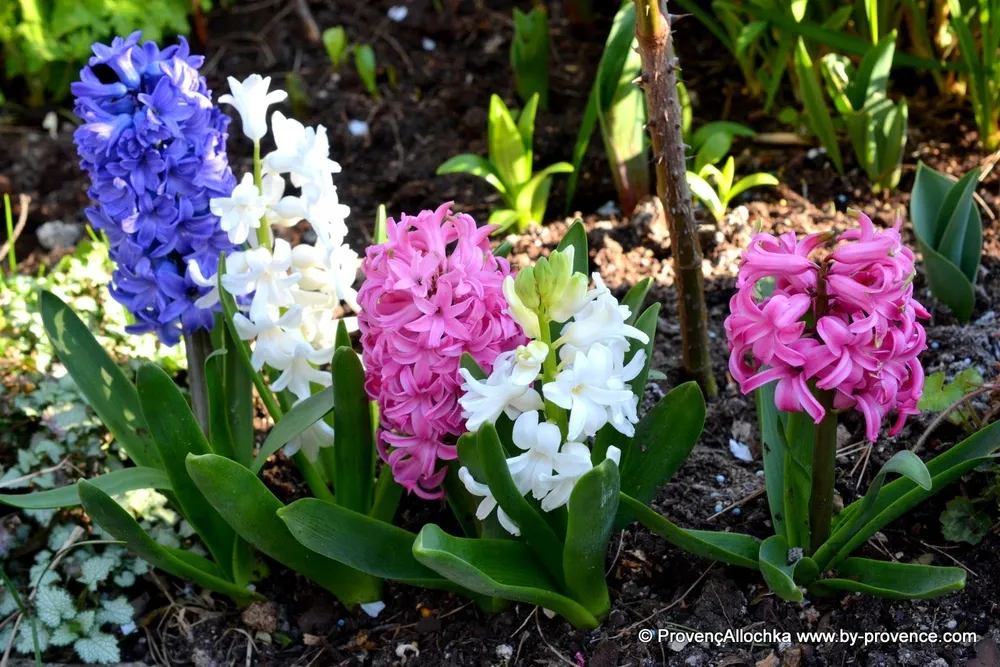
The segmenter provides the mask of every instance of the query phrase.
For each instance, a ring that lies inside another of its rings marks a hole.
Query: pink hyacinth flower
[[[386,221],[387,243],[369,246],[362,267],[366,279],[359,292],[359,322],[366,374],[366,392],[379,405],[381,422],[377,442],[380,455],[402,487],[424,498],[440,498],[444,492],[439,488],[447,469],[439,464],[457,458],[455,439],[465,431],[458,399],[462,380],[458,372],[462,354],[467,352],[488,372],[498,354],[515,348],[526,340],[517,324],[507,313],[501,282],[511,272],[507,261],[492,254],[489,244],[490,226],[479,228],[469,215],[452,213],[448,202],[437,209]]]
[[[768,234],[755,235],[740,264],[737,294],[730,300],[731,313],[725,325],[730,348],[730,372],[745,394],[775,381],[775,403],[780,410],[807,412],[818,424],[827,414],[810,387],[833,392],[833,407],[839,410],[855,408],[863,415],[867,439],[876,440],[883,420],[893,410],[897,416],[889,435],[898,433],[909,415],[916,414],[925,376],[917,356],[926,348],[926,334],[919,320],[930,316],[913,295],[914,254],[902,244],[899,232],[901,219],[889,230],[878,230],[867,216],[860,214],[858,227],[841,234],[838,247],[820,263],[810,260],[810,253],[832,237],[828,234],[813,234],[799,241],[791,232],[776,238]],[[767,298],[757,301],[755,286],[763,278],[774,278],[774,289]]]

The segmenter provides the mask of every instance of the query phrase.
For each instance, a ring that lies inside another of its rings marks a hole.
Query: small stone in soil
[[[737,507],[732,510],[732,514],[735,516],[737,516],[741,515],[741,508]]]
[[[53,250],[61,248],[72,248],[83,235],[83,229],[81,225],[65,222],[60,219],[43,223],[36,232],[39,243],[47,250]]]
[[[367,122],[361,120],[353,119],[348,122],[348,130],[351,135],[355,137],[363,137],[369,135],[369,126]]]
[[[714,507],[715,514],[716,513],[718,513],[722,511],[723,510],[723,506],[720,504],[716,504]]]
[[[393,6],[386,12],[389,19],[397,23],[405,20],[408,14],[408,8],[404,6]]]
[[[734,457],[741,461],[748,462],[752,461],[753,457],[749,447],[743,443],[731,438],[729,441],[729,447],[731,452]]]
[[[720,474],[716,476],[716,481],[721,484],[725,482],[725,476]]]
[[[426,51],[430,52],[436,50],[436,42],[430,38],[424,37],[422,40],[422,48]]]

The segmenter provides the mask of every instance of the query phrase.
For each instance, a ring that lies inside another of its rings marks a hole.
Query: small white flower
[[[334,446],[334,429],[321,419],[304,431],[297,437],[293,439],[283,448],[286,455],[290,457],[300,451],[312,462],[317,461],[320,448]]]
[[[241,340],[255,340],[251,357],[251,363],[255,370],[260,370],[265,363],[276,368],[286,363],[289,356],[286,343],[289,331],[293,331],[299,327],[303,317],[303,308],[298,305],[294,305],[276,320],[269,315],[256,321],[252,321],[241,313],[234,313],[233,321]]]
[[[515,280],[513,276],[507,275],[502,284],[503,293],[508,305],[508,313],[522,328],[526,336],[532,339],[540,338],[540,327],[537,313],[527,307],[516,293],[515,286]]]
[[[233,190],[229,197],[215,198],[210,199],[210,209],[212,213],[220,218],[220,226],[226,232],[231,243],[242,244],[251,236],[250,232],[260,227],[260,223],[267,210],[267,198],[259,193],[252,174],[246,173],[242,180]]]
[[[278,365],[269,364],[278,370],[282,371],[278,378],[272,382],[272,388],[276,393],[288,388],[300,401],[312,395],[311,383],[326,387],[332,385],[332,378],[329,372],[319,370],[314,366],[330,363],[334,351],[330,348],[316,350],[300,335],[290,334],[290,341],[298,338],[291,347],[291,352],[286,359],[279,361]]]
[[[218,100],[219,104],[229,104],[235,107],[242,120],[244,134],[256,143],[267,134],[267,110],[270,105],[282,102],[287,98],[287,93],[282,90],[268,91],[271,81],[271,77],[262,77],[256,73],[251,75],[241,82],[232,77],[228,78],[231,93],[220,96]]]
[[[482,424],[495,422],[501,413],[506,413],[509,418],[516,419],[522,412],[541,409],[544,403],[536,390],[528,386],[516,384],[512,381],[511,374],[513,370],[513,351],[509,351],[496,356],[493,371],[485,381],[476,380],[466,369],[460,369],[460,373],[465,381],[462,386],[463,394],[459,400],[468,431],[477,431]]]
[[[514,352],[514,366],[512,372],[512,381],[516,384],[526,386],[530,385],[538,377],[549,350],[548,346],[542,341],[531,341],[526,345],[519,346]]]
[[[509,470],[520,493],[524,495],[530,491],[536,499],[541,499],[547,491],[541,484],[542,475],[551,475],[554,465],[554,456],[558,453],[561,442],[561,435],[558,425],[549,422],[539,423],[539,411],[528,411],[518,417],[514,424],[512,436],[514,445],[525,452],[507,460]]]
[[[209,292],[203,295],[194,301],[194,307],[202,309],[212,309],[220,300],[220,296],[218,285],[217,275],[213,274],[209,279],[204,276],[196,260],[193,259],[188,261],[188,274],[191,280],[198,286],[204,288],[209,288]]]
[[[326,183],[308,183],[303,186],[301,199],[305,214],[317,235],[318,241],[327,246],[337,246],[342,245],[347,234],[348,230],[345,220],[350,215],[350,208],[340,203],[336,187],[332,184],[332,177],[327,177]]]
[[[281,308],[293,305],[292,287],[296,285],[301,277],[298,273],[288,274],[291,263],[291,248],[287,241],[279,238],[275,240],[273,252],[266,248],[259,248],[231,254],[227,260],[226,273],[222,278],[222,283],[225,289],[235,296],[239,296],[254,293],[249,310],[249,318],[256,323],[266,318],[277,319],[278,315],[271,313]]]
[[[602,344],[594,344],[587,353],[577,353],[572,363],[564,367],[553,381],[542,386],[545,399],[570,411],[567,438],[573,441],[582,434],[588,437],[594,436],[601,427],[609,422],[617,430],[630,438],[634,433],[634,424],[638,422],[637,410],[638,398],[627,383],[638,375],[645,363],[645,351],[639,351],[627,365],[623,367],[623,357]]]
[[[459,478],[470,494],[483,498],[476,510],[476,517],[483,522],[496,508],[499,522],[503,528],[513,535],[517,536],[521,534],[518,527],[502,509],[498,507],[498,503],[487,485],[476,481],[467,468],[463,466],[459,471]]]
[[[320,125],[315,128],[305,126],[297,120],[285,117],[279,110],[272,115],[272,126],[276,149],[263,158],[263,169],[277,173],[289,173],[292,184],[299,188],[308,182],[325,183],[330,175],[341,172],[340,165],[329,158],[329,142],[326,128]]]
[[[580,477],[593,468],[590,449],[584,444],[577,442],[567,442],[554,457],[554,465],[555,475],[541,475],[540,486],[546,494],[540,503],[543,511],[549,512],[568,503],[573,490]],[[618,464],[620,460],[620,451],[617,447],[609,446],[606,457]]]
[[[330,248],[299,243],[292,251],[292,267],[303,276],[298,286],[300,290],[313,291],[324,297],[329,296],[336,300],[330,305],[334,307],[344,302],[356,312],[359,308],[357,302],[357,290],[353,287],[361,261],[358,255],[346,244]]]
[[[642,331],[626,322],[631,315],[629,307],[620,304],[609,292],[601,293],[597,289],[598,296],[581,310],[572,321],[563,327],[560,338],[553,344],[559,348],[560,359],[564,363],[572,363],[575,355],[580,352],[586,353],[596,344],[603,344],[615,353],[624,355],[630,347],[629,338],[637,340],[644,344],[649,342],[648,336]]]

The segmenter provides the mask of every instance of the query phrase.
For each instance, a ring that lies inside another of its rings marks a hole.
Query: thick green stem
[[[263,194],[262,177],[262,163],[260,153],[260,146],[259,141],[254,141],[254,158],[253,171],[254,181],[259,193]],[[273,242],[270,226],[263,216],[260,221],[260,225],[257,231],[258,240],[261,247],[271,249]]]
[[[687,177],[685,150],[682,135],[681,110],[677,92],[677,75],[678,63],[673,51],[670,24],[662,13],[657,0],[636,0],[636,34],[642,65],[642,79],[647,106],[653,154],[656,162],[657,191],[663,205],[671,240],[683,351],[683,364],[685,372],[698,382],[706,396],[717,396],[717,386],[712,370],[702,267],[702,255]]]
[[[187,368],[188,383],[194,415],[204,434],[209,436],[209,417],[208,398],[205,373],[205,364],[213,349],[210,333],[200,328],[193,333],[184,335],[185,348],[188,370]]]
[[[826,411],[826,416],[816,428],[812,464],[812,486],[809,505],[809,513],[811,536],[811,553],[815,553],[820,546],[828,539],[831,529],[836,471],[837,429],[837,416],[832,407],[833,399],[833,392],[819,391],[818,398]]]
[[[558,372],[558,362],[555,348],[552,344],[550,321],[546,317],[539,315],[540,341],[546,344],[549,350],[543,363],[542,374],[542,385],[554,382]],[[556,422],[563,436],[567,436],[568,428],[568,419],[565,409],[545,399],[545,414]]]

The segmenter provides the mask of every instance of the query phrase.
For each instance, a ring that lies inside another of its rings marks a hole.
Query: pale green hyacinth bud
[[[527,269],[518,274],[518,280],[511,276],[505,278],[503,284],[503,293],[508,304],[511,317],[521,326],[524,332],[529,338],[536,339],[540,337],[540,328],[538,315],[533,309],[528,307],[521,296],[521,291],[516,283],[521,281],[521,276]],[[537,296],[534,292],[533,278],[531,279],[532,293],[534,297],[534,301],[537,305]]]

